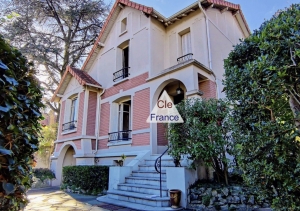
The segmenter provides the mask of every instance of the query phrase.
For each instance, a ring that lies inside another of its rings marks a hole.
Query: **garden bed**
[[[198,211],[204,211],[208,210],[212,211],[215,210],[223,210],[221,211],[232,210],[246,211],[257,210],[270,210],[270,201],[258,197],[258,190],[255,188],[250,188],[246,186],[240,184],[236,184],[227,186],[219,184],[206,182],[198,182],[197,184],[192,186],[189,190],[189,208],[194,209]]]

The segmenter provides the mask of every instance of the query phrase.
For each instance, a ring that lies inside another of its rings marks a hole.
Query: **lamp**
[[[176,90],[177,95],[179,95],[183,93],[183,91],[180,87],[180,80],[179,82],[179,86]]]

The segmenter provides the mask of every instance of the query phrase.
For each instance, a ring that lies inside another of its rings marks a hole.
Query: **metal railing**
[[[193,58],[193,53],[189,53],[185,55],[178,58],[177,59],[178,64],[179,63],[187,61]]]
[[[115,83],[118,79],[119,80],[126,78],[130,75],[129,72],[129,68],[131,67],[125,67],[120,70],[114,73],[113,74],[113,80]]]
[[[155,169],[159,174],[160,172],[160,197],[162,197],[162,177],[161,162],[161,157],[169,150],[169,146],[156,160],[154,165]]]
[[[62,131],[71,130],[75,129],[76,127],[76,125],[77,121],[72,121],[70,122],[64,123],[62,126]]]
[[[131,132],[133,131],[129,130],[125,130],[127,131],[123,131],[113,132],[108,134],[109,136],[109,140],[107,141],[126,141],[131,140]]]

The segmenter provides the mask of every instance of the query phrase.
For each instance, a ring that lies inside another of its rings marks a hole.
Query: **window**
[[[117,70],[114,74],[113,72],[113,81],[116,82],[123,79],[128,77],[130,75],[129,72],[129,39],[118,46],[117,53]]]
[[[121,133],[120,134],[120,138],[124,140],[129,138],[129,134],[130,133],[126,132],[130,130],[130,107],[131,101],[127,101],[119,104],[119,117],[118,121],[119,125],[119,131],[125,131]]]
[[[116,141],[130,141],[131,139],[131,101],[129,96],[124,96],[112,104],[112,111],[111,115],[110,128],[111,132],[107,135],[109,135],[109,142]]]
[[[125,32],[127,29],[127,18],[124,18],[121,22],[121,33]]]
[[[77,97],[75,98],[73,98],[71,104],[71,109],[70,122],[73,122],[77,120],[77,106],[78,108],[77,103],[78,100]]]
[[[191,37],[191,35],[190,31],[186,33],[181,35],[181,45],[182,55],[186,55],[192,53]]]
[[[127,68],[129,67],[129,46],[126,47],[122,50],[123,54],[122,65],[123,63],[123,68]],[[128,75],[128,69],[127,70],[127,75],[125,77],[129,76]]]
[[[62,130],[65,131],[72,130],[76,129],[77,123],[78,103],[78,99],[76,94],[76,97],[70,98],[66,100],[65,113],[64,118],[64,122],[65,122],[62,127],[63,127]]]

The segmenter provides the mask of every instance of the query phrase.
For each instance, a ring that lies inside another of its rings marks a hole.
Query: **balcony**
[[[128,77],[130,75],[129,72],[129,68],[131,67],[125,67],[120,70],[114,73],[113,74],[113,81],[116,82],[123,79]]]
[[[76,129],[77,121],[72,121],[70,122],[64,123],[62,126],[62,131],[64,132],[65,131],[72,130]]]
[[[177,62],[180,63],[188,61],[192,59],[193,59],[193,55],[194,54],[190,53],[188,54],[187,54],[178,58],[177,57]]]
[[[108,142],[109,140],[109,142],[114,141],[127,141],[131,140],[131,132],[133,131],[129,130],[125,130],[127,131],[123,131],[113,132],[108,134],[109,138]]]

